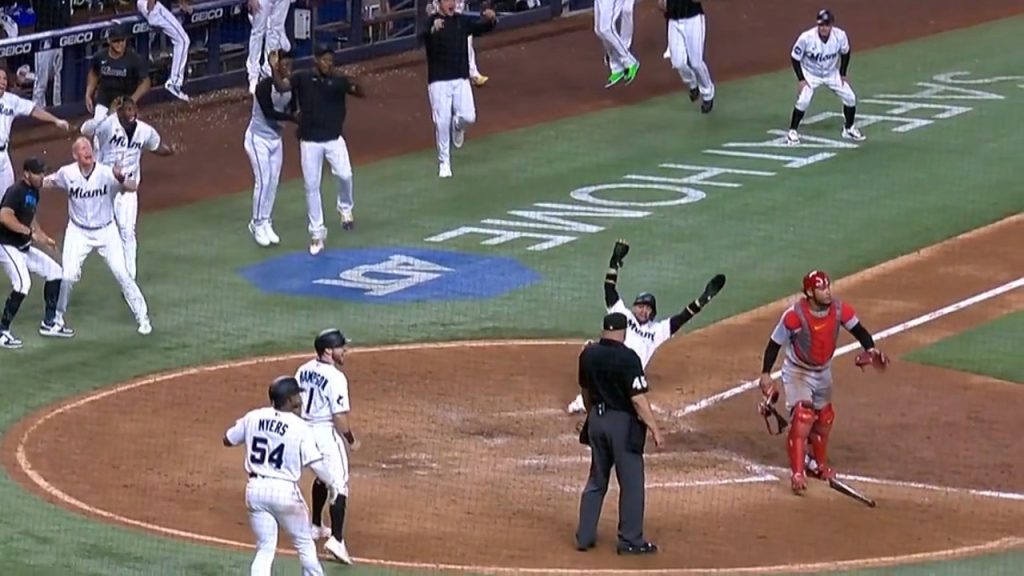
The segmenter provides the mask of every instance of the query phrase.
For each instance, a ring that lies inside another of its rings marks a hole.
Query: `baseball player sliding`
[[[136,182],[127,178],[118,166],[112,167],[95,162],[91,141],[86,137],[78,137],[72,146],[73,163],[63,166],[55,173],[44,178],[44,188],[61,188],[68,193],[68,222],[64,237],[62,254],[63,274],[55,323],[64,326],[69,297],[73,286],[80,278],[83,264],[86,258],[94,249],[99,251],[121,288],[122,293],[138,324],[138,332],[145,336],[152,332],[146,301],[136,282],[129,273],[125,262],[123,244],[114,219],[112,194],[121,191],[132,193],[138,188]]]
[[[278,527],[283,527],[291,539],[299,557],[303,576],[321,576],[325,573],[318,559],[309,526],[308,510],[298,485],[303,468],[309,467],[322,482],[329,486],[329,500],[334,501],[339,489],[317,446],[310,427],[298,415],[302,408],[301,390],[295,378],[281,375],[270,385],[268,393],[272,406],[252,410],[239,419],[226,432],[222,442],[225,447],[245,445],[244,467],[249,476],[245,499],[251,527],[257,539],[257,550],[250,567],[251,576],[267,576],[271,575],[278,539]]]
[[[672,66],[678,73],[689,90],[689,96],[691,103],[701,99],[701,111],[706,114],[712,112],[715,95],[715,87],[708,67],[704,60],[704,50],[706,31],[705,13],[700,0],[658,0],[659,7],[663,10],[668,21],[667,32],[670,59]]]
[[[856,109],[856,96],[847,79],[847,73],[851,56],[851,49],[847,34],[843,29],[834,26],[834,15],[828,10],[820,10],[817,15],[817,26],[801,33],[791,51],[791,62],[798,81],[798,97],[792,114],[790,128],[787,134],[787,142],[793,145],[800,144],[798,128],[812,100],[815,89],[823,85],[838,95],[842,103],[845,122],[841,137],[861,142],[866,139],[855,125]]]
[[[846,329],[857,339],[872,361],[883,367],[889,363],[888,357],[876,348],[872,334],[863,326],[852,306],[832,297],[830,277],[824,272],[815,269],[803,277],[803,299],[786,309],[771,335],[764,352],[759,385],[767,404],[774,404],[779,397],[771,372],[781,347],[787,346],[782,369],[782,380],[791,421],[787,441],[787,449],[791,470],[791,488],[797,495],[806,490],[808,474],[823,480],[835,478],[835,471],[827,464],[828,441],[835,417],[832,401],[832,383],[831,364],[841,328]],[[813,472],[805,469],[806,448],[808,443],[817,468]]]
[[[726,275],[720,274],[713,277],[707,284],[702,294],[690,303],[679,313],[664,320],[656,321],[657,309],[655,296],[647,292],[640,293],[634,300],[631,308],[627,307],[621,299],[616,288],[619,271],[629,250],[629,245],[623,240],[618,240],[614,246],[604,283],[605,301],[608,313],[621,312],[626,316],[628,328],[626,334],[625,345],[637,354],[644,370],[657,349],[679,331],[679,329],[702,310],[720,291],[726,283]],[[568,413],[580,413],[585,411],[582,395],[578,395],[567,408]]]
[[[302,417],[311,425],[317,445],[324,457],[325,465],[336,480],[338,489],[337,499],[330,506],[331,527],[326,529],[322,525],[322,511],[328,497],[328,486],[319,480],[314,480],[312,488],[313,509],[312,514],[312,529],[314,538],[328,538],[323,548],[344,564],[353,564],[344,541],[344,525],[349,487],[349,449],[358,449],[358,443],[353,434],[348,415],[351,409],[348,381],[341,369],[344,363],[347,341],[340,331],[332,328],[321,331],[314,341],[315,357],[299,367],[295,376],[302,390],[303,398]]]
[[[98,142],[98,161],[103,164],[120,167],[128,179],[133,180],[137,185],[141,183],[141,160],[143,151],[149,151],[159,156],[169,156],[177,153],[177,146],[162,143],[161,137],[154,127],[138,118],[136,103],[129,97],[115,99],[106,119],[98,120],[94,118],[87,121],[81,127],[82,134]],[[114,196],[114,216],[122,240],[126,267],[131,278],[137,278],[137,241],[136,230],[138,215],[138,191],[126,192],[122,190]]]

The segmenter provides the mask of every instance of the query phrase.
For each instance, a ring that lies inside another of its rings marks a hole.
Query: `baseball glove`
[[[708,282],[702,294],[698,299],[699,304],[702,306],[706,305],[709,301],[717,295],[726,284],[726,276],[723,274],[717,274]]]
[[[609,265],[610,268],[618,269],[622,267],[624,259],[628,253],[630,248],[628,243],[624,239],[619,239],[615,243]]]
[[[880,350],[874,349],[871,351],[864,351],[857,355],[855,359],[856,366],[860,367],[862,371],[869,365],[873,366],[876,370],[883,371],[886,369],[890,362],[889,358]]]

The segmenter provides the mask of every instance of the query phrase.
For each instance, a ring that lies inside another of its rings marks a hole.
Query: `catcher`
[[[648,292],[642,292],[634,300],[631,308],[627,307],[621,299],[616,288],[618,273],[629,250],[628,243],[620,239],[615,243],[604,282],[605,302],[608,313],[621,312],[627,317],[627,328],[625,345],[637,354],[644,370],[657,348],[668,340],[685,324],[702,310],[720,291],[726,283],[726,275],[718,274],[707,283],[702,294],[690,303],[679,313],[664,320],[656,321],[657,309],[655,296]],[[574,401],[566,408],[569,414],[585,412],[582,395],[578,395]]]
[[[875,345],[872,335],[862,324],[851,306],[832,297],[830,277],[824,272],[814,269],[803,278],[804,298],[787,309],[776,326],[765,348],[759,386],[765,398],[759,409],[763,416],[772,415],[779,393],[770,374],[782,346],[788,344],[782,368],[782,380],[786,396],[786,406],[791,418],[787,440],[787,450],[792,474],[791,479],[792,490],[798,495],[807,489],[807,475],[827,481],[835,478],[836,473],[828,464],[827,455],[828,441],[835,417],[832,401],[831,361],[837,345],[840,327],[844,328],[856,338],[865,351],[857,357],[857,364],[862,367],[869,364],[883,370],[890,361]],[[814,469],[805,470],[806,463],[811,459],[817,464]],[[805,453],[809,445],[811,458]]]

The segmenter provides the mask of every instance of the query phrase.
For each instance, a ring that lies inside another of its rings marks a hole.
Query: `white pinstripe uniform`
[[[347,497],[349,493],[349,457],[346,443],[337,432],[334,423],[334,415],[348,413],[351,409],[347,377],[331,363],[326,363],[314,358],[299,367],[295,376],[302,390],[303,402],[303,418],[310,423],[318,446],[323,455],[326,466],[338,483],[339,494]]]
[[[171,41],[173,48],[172,64],[166,86],[173,87],[179,92],[184,82],[188,54],[190,46],[190,37],[174,14],[158,0],[137,0],[137,7],[140,13],[144,16],[151,27],[161,30]],[[153,1],[153,9],[149,9],[148,5],[149,1]]]
[[[281,241],[272,228],[272,216],[283,163],[283,144],[281,136],[283,129],[281,122],[267,118],[261,108],[256,96],[254,96],[250,121],[244,136],[244,148],[250,161],[254,176],[252,215],[250,230],[260,243],[276,244]],[[279,93],[271,84],[270,95],[273,108],[278,112],[285,112],[293,96],[291,92]]]
[[[250,5],[255,1],[259,7],[254,14],[250,10],[249,19],[251,26],[248,55],[246,63],[246,67],[249,83],[250,93],[254,92],[256,83],[263,77],[269,77],[271,73],[269,62],[269,52],[280,51],[286,52],[292,49],[285,25],[290,8],[291,0],[250,0]],[[259,63],[262,55],[263,64]]]
[[[14,170],[8,152],[12,124],[16,117],[23,116],[30,116],[37,106],[31,101],[13,94],[6,90],[0,97],[0,200],[8,188],[13,185],[16,180]]]

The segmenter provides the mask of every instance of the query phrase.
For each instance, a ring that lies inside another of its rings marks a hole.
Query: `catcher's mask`
[[[643,292],[638,294],[633,303],[633,306],[642,305],[648,305],[651,309],[649,320],[652,320],[656,317],[657,313],[656,299],[654,295],[648,292]]]

